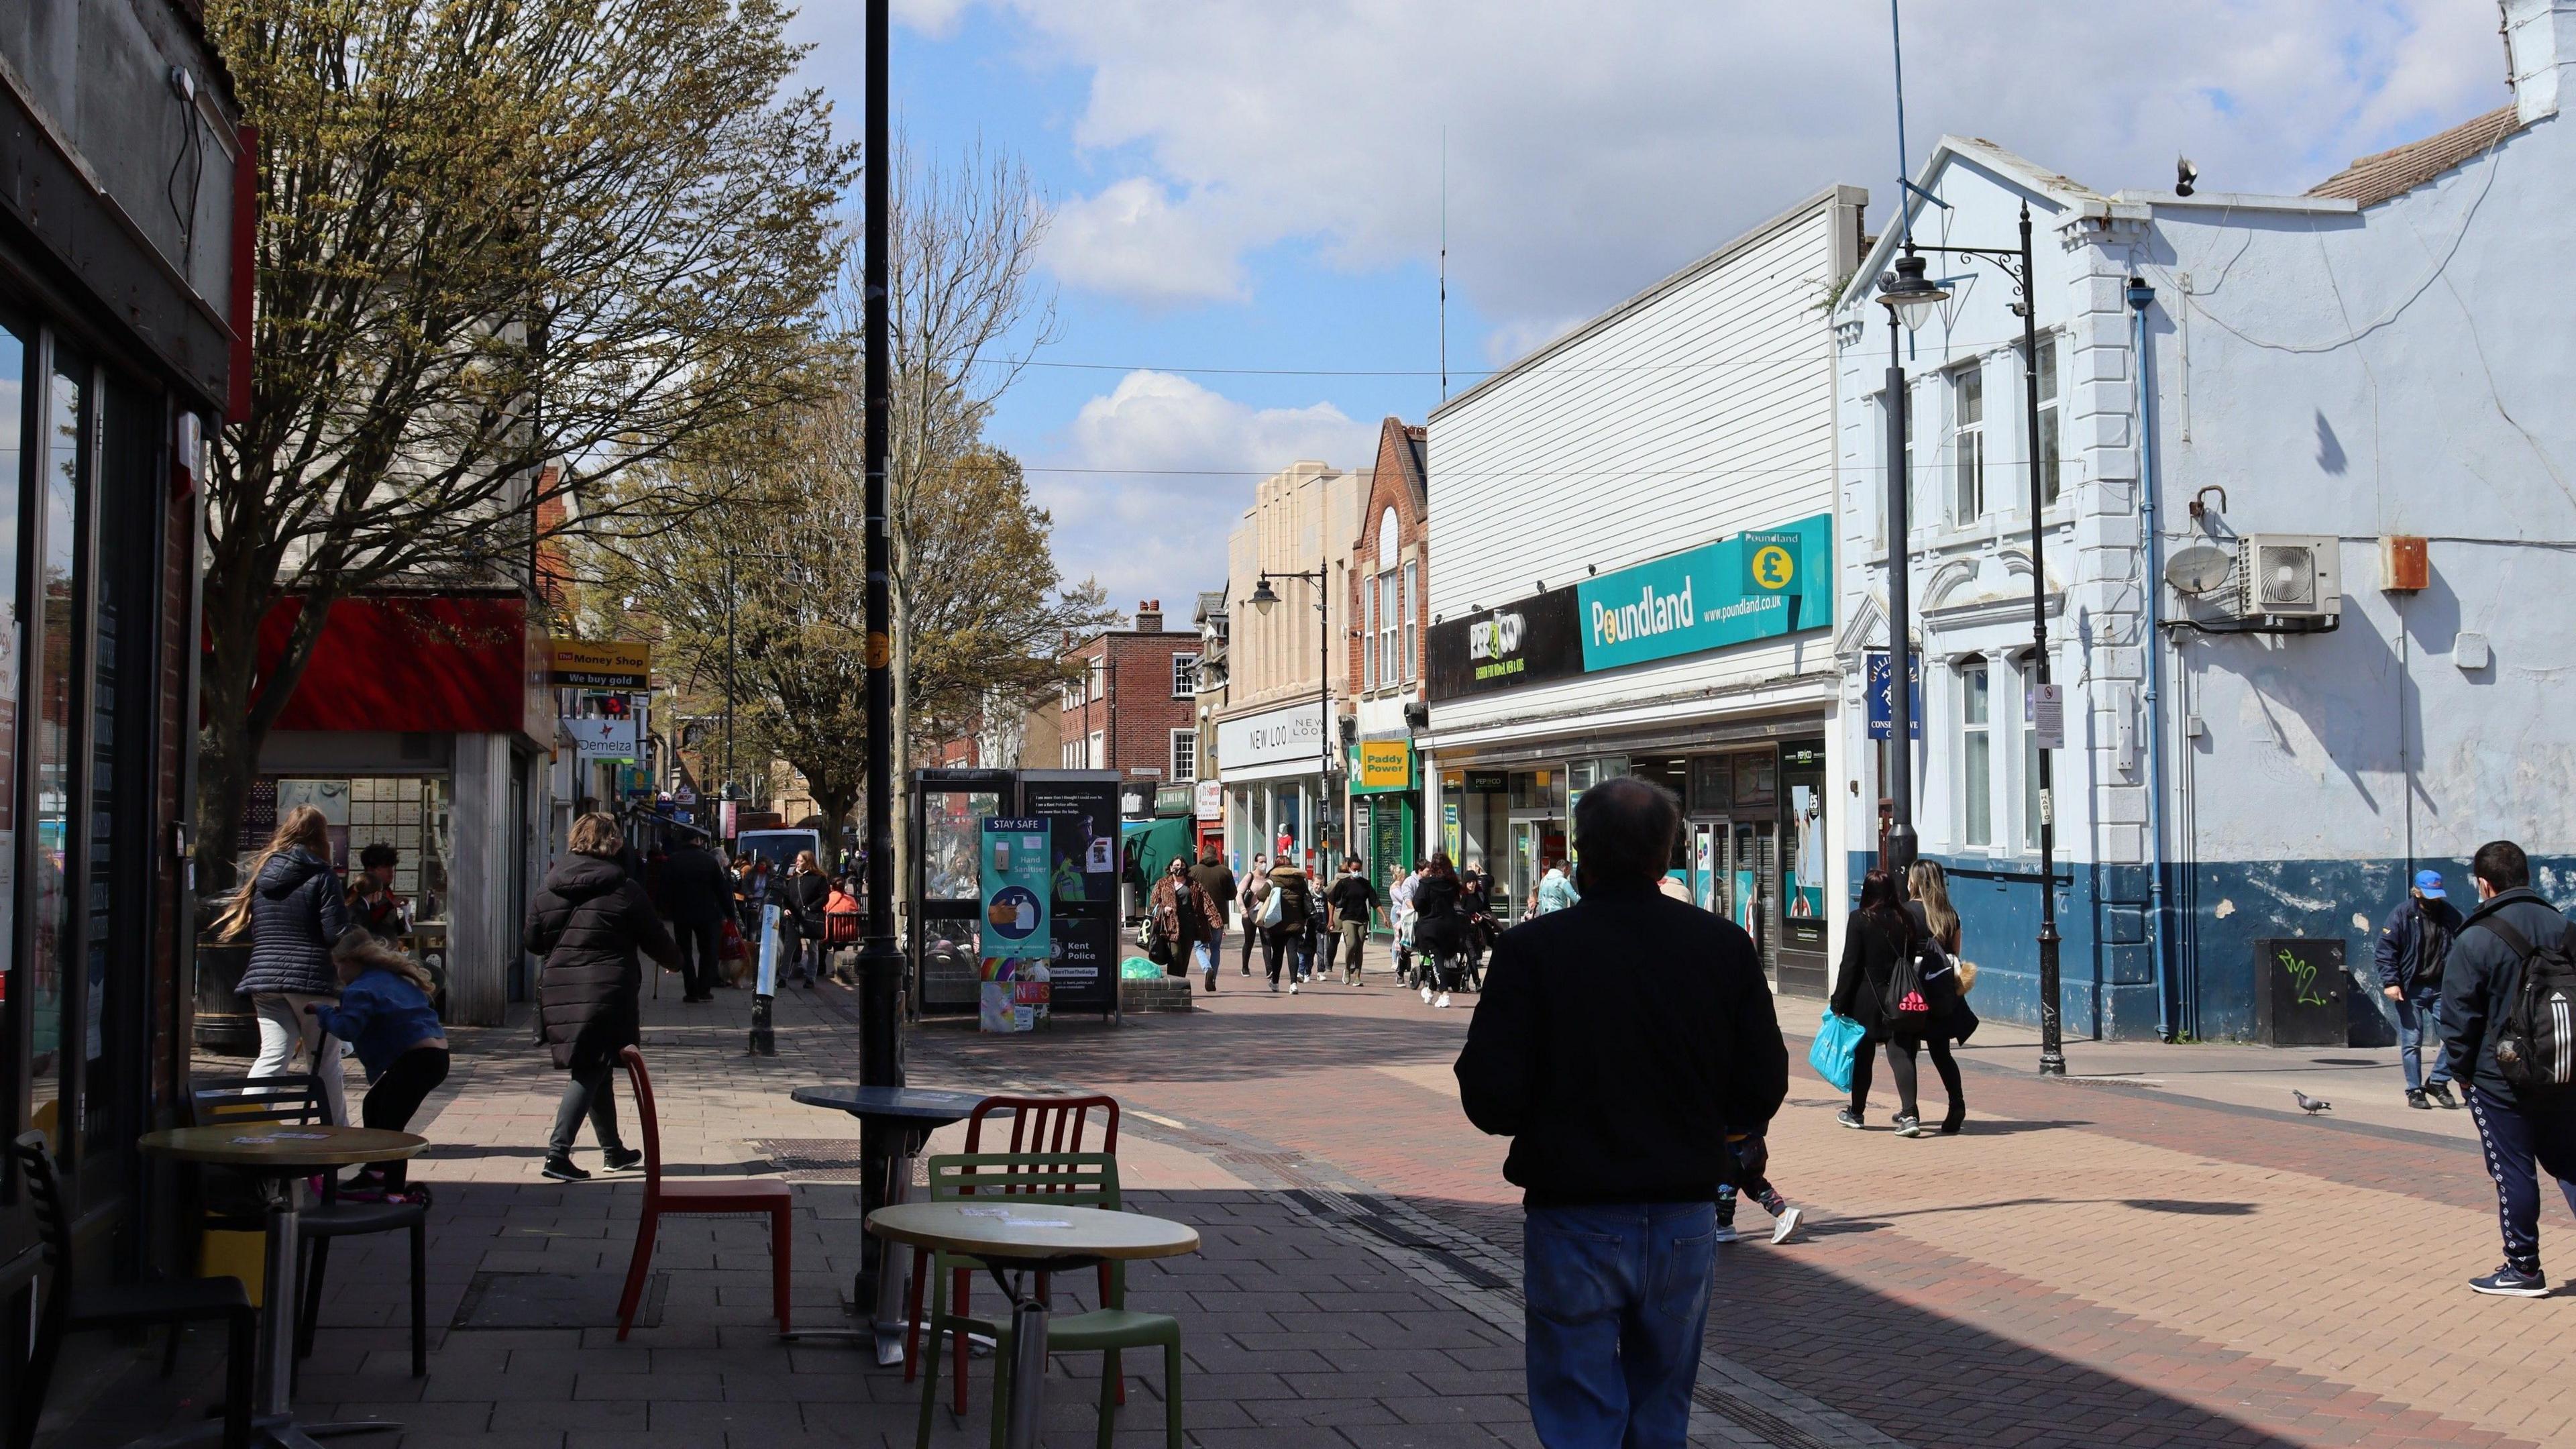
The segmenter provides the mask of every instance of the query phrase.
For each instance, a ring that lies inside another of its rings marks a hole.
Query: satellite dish
[[[2168,559],[2164,571],[2165,581],[2182,594],[2197,596],[2209,593],[2225,585],[2233,578],[2237,560],[2231,551],[2207,545],[2200,545],[2181,550]]]

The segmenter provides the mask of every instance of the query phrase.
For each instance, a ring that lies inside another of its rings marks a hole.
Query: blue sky
[[[1001,403],[990,434],[1022,459],[1057,521],[1057,557],[1068,579],[1097,578],[1121,607],[1156,596],[1175,609],[1223,580],[1223,540],[1259,476],[1304,456],[1367,467],[1383,416],[1419,423],[1440,398],[1435,259],[1440,235],[1442,131],[1447,130],[1452,390],[1835,181],[1869,187],[1875,227],[1897,162],[1886,5],[1876,0],[1611,0],[1577,7],[1547,0],[897,0],[893,59],[896,118],[918,152],[950,155],[976,140],[1024,160],[1054,215],[1040,280],[1055,295],[1056,338]],[[2415,138],[2506,101],[2493,0],[2175,0],[2153,11],[2059,0],[1912,0],[1905,6],[1908,136],[1916,163],[1943,131],[1985,136],[2102,190],[2170,185],[2175,155],[2190,154],[2207,190],[2301,190],[2356,155]],[[858,128],[862,63],[859,0],[810,0],[794,31],[816,47],[804,71]]]

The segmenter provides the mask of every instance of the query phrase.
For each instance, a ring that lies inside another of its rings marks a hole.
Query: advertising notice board
[[[1029,1031],[1046,1011],[1051,993],[1050,822],[1036,818],[994,818],[983,819],[981,833],[979,950],[980,1026],[986,1032]]]
[[[1020,814],[1045,822],[1048,842],[1047,889],[1053,925],[1049,960],[1055,1008],[1110,1013],[1117,1005],[1120,852],[1118,787],[1114,780],[1055,780],[1022,777]]]

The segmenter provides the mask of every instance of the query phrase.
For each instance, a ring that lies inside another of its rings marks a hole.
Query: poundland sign
[[[1584,581],[1576,588],[1583,670],[1587,673],[1703,651],[1829,625],[1832,570],[1830,515],[1817,515],[1776,529],[1744,534]]]

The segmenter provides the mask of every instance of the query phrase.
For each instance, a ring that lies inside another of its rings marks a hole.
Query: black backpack
[[[2561,1093],[2576,1085],[2576,958],[2569,954],[2567,933],[2538,948],[2498,917],[2491,916],[2476,922],[2494,932],[2522,962],[2522,974],[2503,1016],[2493,1030],[2494,1052],[2500,1072],[2517,1093]]]
[[[1882,1001],[1885,1024],[1895,1031],[1918,1032],[1929,1025],[1935,1015],[1928,976],[1944,964],[1929,942],[1914,942],[1901,946],[1892,965]]]
[[[2420,991],[2438,991],[2443,978],[2449,950],[2455,938],[2455,932],[2448,928],[2418,901],[2415,906],[2419,938],[2419,965],[2412,984]]]

